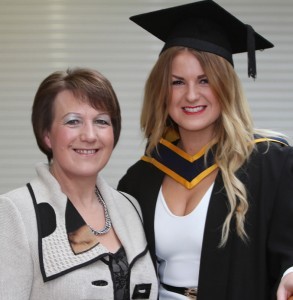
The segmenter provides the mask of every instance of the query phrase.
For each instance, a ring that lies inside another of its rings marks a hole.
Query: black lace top
[[[112,275],[114,288],[114,299],[117,300],[128,300],[129,298],[129,286],[128,271],[129,267],[125,251],[123,247],[122,247],[114,254],[110,253],[101,260],[109,266],[110,271]]]

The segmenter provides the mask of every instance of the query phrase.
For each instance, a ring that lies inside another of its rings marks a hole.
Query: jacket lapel
[[[124,196],[108,186],[108,184],[100,177],[98,177],[97,185],[106,203],[113,226],[116,233],[125,250],[127,257],[129,265],[140,255],[145,252],[147,248],[147,244],[145,238],[143,227],[140,216],[138,212],[136,212],[130,199]]]

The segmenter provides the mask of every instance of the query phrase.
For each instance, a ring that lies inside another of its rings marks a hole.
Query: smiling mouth
[[[89,155],[94,154],[99,150],[95,149],[74,149],[74,151],[80,154]]]
[[[207,107],[205,106],[198,106],[194,107],[185,107],[181,108],[183,109],[183,111],[190,113],[196,113],[202,111]]]

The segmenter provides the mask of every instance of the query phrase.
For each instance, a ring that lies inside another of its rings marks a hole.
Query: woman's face
[[[212,138],[214,132],[215,122],[219,118],[221,111],[220,105],[218,100],[213,93],[207,77],[204,73],[198,60],[190,51],[180,51],[175,57],[172,63],[172,90],[171,99],[169,105],[169,114],[173,121],[178,124],[179,132],[181,137],[185,134],[199,134],[206,143]]]
[[[56,96],[54,104],[54,117],[50,132],[45,133],[45,142],[48,147],[52,149],[53,157],[52,169],[55,175],[65,176],[70,178],[75,177],[96,176],[99,171],[103,169],[110,157],[114,146],[114,138],[113,129],[110,116],[104,111],[97,110],[88,104],[77,99],[71,91],[66,90],[61,92]]]

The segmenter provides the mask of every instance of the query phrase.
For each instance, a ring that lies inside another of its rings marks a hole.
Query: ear
[[[50,149],[52,148],[50,138],[50,134],[47,130],[44,134],[44,138],[43,136],[44,142],[49,149]]]

